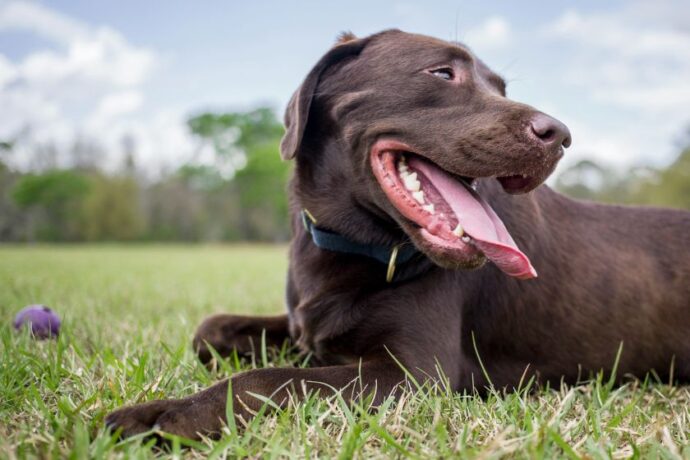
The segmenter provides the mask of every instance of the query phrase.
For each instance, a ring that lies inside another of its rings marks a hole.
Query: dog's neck
[[[386,270],[386,282],[391,283],[406,281],[421,273],[421,269],[411,270],[404,266],[418,266],[425,256],[415,248],[411,241],[393,246],[364,243],[350,239],[341,234],[318,227],[318,222],[311,212],[305,208],[300,213],[304,229],[311,237],[314,244],[321,249],[334,252],[365,257],[380,263]]]

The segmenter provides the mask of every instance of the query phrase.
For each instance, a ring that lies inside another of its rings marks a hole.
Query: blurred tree
[[[618,173],[591,160],[583,160],[562,172],[557,178],[555,183],[556,189],[572,197],[604,202],[628,204],[639,204],[690,209],[690,145],[683,149],[678,157],[672,164],[665,168],[657,169],[646,167],[634,167],[623,173]]]
[[[572,197],[591,200],[596,199],[598,191],[608,185],[610,172],[604,167],[589,159],[585,159],[578,162],[561,173],[556,179],[555,185],[558,190]]]
[[[135,138],[131,134],[126,134],[121,139],[120,143],[121,149],[122,163],[120,167],[121,173],[124,176],[132,178],[138,182],[142,182],[142,176],[137,167],[137,146]]]
[[[193,190],[209,192],[223,188],[228,182],[215,167],[208,165],[192,165],[188,164],[179,168],[175,176]]]
[[[52,141],[47,143],[42,143],[34,145],[31,151],[31,155],[29,159],[29,170],[37,172],[43,172],[58,169],[59,167],[59,153],[58,148]]]
[[[80,236],[87,241],[119,241],[136,239],[141,236],[144,229],[144,218],[140,204],[140,196],[139,187],[134,178],[126,176],[106,176],[100,173],[89,175],[89,193],[82,199],[80,216],[81,220],[80,229]]]
[[[561,173],[556,180],[556,189],[570,196],[577,198],[612,203],[631,203],[635,190],[642,175],[649,170],[642,168],[638,168],[622,172],[616,170],[597,163],[592,160],[586,159],[580,161]]]
[[[12,170],[4,161],[4,154],[10,153],[13,148],[13,142],[9,141],[0,141],[0,241],[14,241],[23,239],[26,233],[26,227],[28,218],[27,213],[17,206],[12,196],[15,183],[22,175]]]
[[[290,235],[288,223],[288,204],[286,192],[289,175],[289,169],[286,163],[281,160],[279,154],[279,145],[280,137],[270,142],[254,145],[247,157],[247,165],[236,173],[234,184],[239,192],[240,206],[244,214],[243,218],[253,239],[268,240],[287,240]]]
[[[104,148],[99,143],[92,139],[80,136],[75,139],[71,147],[66,152],[66,159],[70,169],[93,172],[98,171],[100,162],[107,156]]]
[[[268,108],[259,108],[245,113],[204,113],[193,117],[188,120],[188,126],[193,133],[203,139],[211,141],[217,153],[223,155],[238,153],[238,148],[243,149],[253,145],[269,142],[280,139],[283,133],[283,126],[276,118],[274,111]]]
[[[272,110],[267,108],[260,108],[246,113],[206,113],[190,118],[188,122],[190,129],[202,142],[202,148],[210,145],[214,149],[219,177],[204,169],[184,170],[188,177],[203,178],[207,184],[216,183],[215,191],[222,187],[222,178],[228,179],[229,183],[227,199],[236,201],[236,209],[240,210],[234,217],[234,226],[238,229],[238,238],[252,240],[286,240],[289,236],[287,217],[287,208],[286,185],[289,174],[289,166],[279,158],[279,145],[284,129]]]
[[[15,203],[21,208],[31,210],[27,239],[31,241],[37,238],[53,241],[79,239],[80,235],[81,211],[81,201],[89,191],[89,181],[86,176],[78,172],[70,170],[53,170],[38,174],[29,174],[22,177],[14,185],[12,193]]]
[[[675,207],[686,209],[690,209],[690,147],[687,147],[670,166],[657,172],[640,183],[638,188],[634,196],[633,201],[638,203],[652,205]]]
[[[187,183],[176,176],[163,179],[154,184],[147,190],[145,200],[145,212],[148,218],[149,228],[146,239],[157,241],[196,241],[203,240],[203,230],[207,223],[208,215],[205,204],[205,198],[204,194],[189,187]]]

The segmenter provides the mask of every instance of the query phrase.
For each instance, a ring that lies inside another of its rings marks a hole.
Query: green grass
[[[690,390],[686,387],[673,387],[651,380],[614,387],[599,379],[580,387],[491,395],[487,399],[446,392],[442,387],[406,393],[399,402],[388,401],[377,412],[349,406],[340,398],[314,398],[256,419],[248,428],[228,432],[219,442],[202,442],[192,449],[184,448],[183,440],[175,440],[163,451],[144,440],[117,441],[102,429],[104,415],[118,406],[156,398],[184,396],[205,387],[229,373],[248,368],[287,364],[293,357],[284,351],[269,353],[267,363],[259,356],[257,362],[228,360],[216,371],[208,371],[196,361],[189,344],[196,325],[204,316],[216,312],[271,314],[282,311],[286,255],[285,247],[171,246],[41,246],[33,248],[0,247],[0,426],[0,458],[166,457],[274,457],[379,458],[383,457],[570,458],[690,458]],[[56,309],[63,318],[62,336],[56,341],[39,342],[10,328],[14,312],[29,303],[44,303]]]

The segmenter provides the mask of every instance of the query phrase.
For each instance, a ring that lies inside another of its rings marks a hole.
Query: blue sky
[[[268,104],[281,111],[302,78],[343,29],[362,36],[390,27],[466,42],[479,56],[509,81],[508,96],[539,108],[563,120],[573,131],[574,145],[567,153],[565,164],[587,156],[618,166],[640,163],[659,165],[672,161],[676,142],[690,122],[690,4],[686,1],[620,2],[376,1],[321,2],[313,1],[198,2],[130,1],[0,1],[0,137],[19,137],[25,141],[13,161],[21,165],[34,142],[70,145],[76,138],[95,139],[103,146],[104,163],[113,162],[123,135],[135,137],[142,164],[152,168],[188,161],[213,161],[209,154],[200,153],[184,127],[185,116],[206,109],[233,110]]]

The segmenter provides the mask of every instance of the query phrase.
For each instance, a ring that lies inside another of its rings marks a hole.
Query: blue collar
[[[392,247],[380,245],[359,243],[337,233],[316,227],[316,220],[306,208],[300,212],[305,230],[310,234],[315,245],[322,249],[337,252],[361,255],[374,259],[388,267],[386,278],[386,282],[402,281],[418,274],[416,272],[407,277],[396,276],[396,267],[408,262],[416,256],[422,254],[410,243],[404,243]]]

